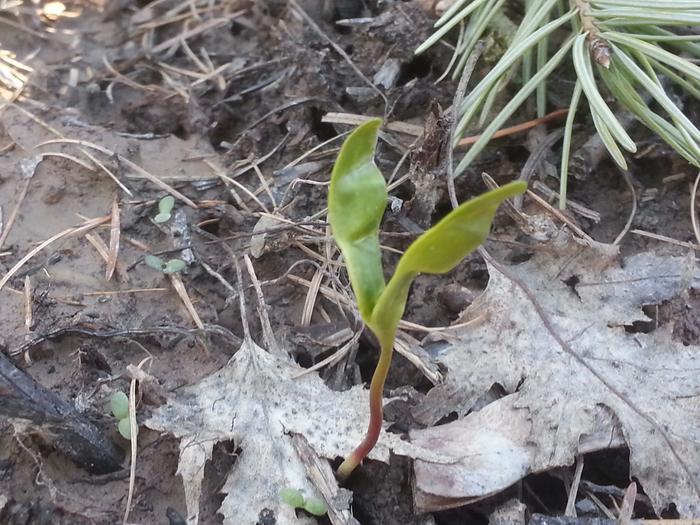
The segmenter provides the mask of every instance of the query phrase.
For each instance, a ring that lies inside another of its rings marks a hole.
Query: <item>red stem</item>
[[[337,475],[340,480],[345,480],[371,451],[377,443],[381,431],[383,420],[383,389],[391,362],[394,336],[385,339],[381,344],[381,354],[371,381],[369,398],[370,404],[370,416],[367,433],[362,441],[358,446],[343,462],[338,469]]]

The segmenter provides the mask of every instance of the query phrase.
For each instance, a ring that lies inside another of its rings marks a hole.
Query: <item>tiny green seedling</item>
[[[152,255],[146,255],[144,259],[145,264],[152,268],[165,274],[172,274],[181,272],[186,269],[186,263],[179,259],[172,259],[167,261],[167,262],[156,256]]]
[[[131,438],[131,432],[129,416],[129,399],[123,392],[119,391],[113,394],[110,400],[111,412],[118,421],[117,425],[119,432],[125,439],[130,440]]]
[[[160,200],[158,204],[159,213],[153,218],[154,222],[161,224],[166,222],[170,220],[171,216],[171,212],[174,206],[175,202],[174,197],[170,195],[167,195]]]
[[[372,119],[358,127],[344,142],[333,169],[328,198],[328,215],[333,235],[343,255],[360,314],[365,323],[378,338],[381,352],[370,386],[370,419],[366,436],[357,448],[344,460],[337,472],[339,478],[346,479],[373,448],[378,440],[382,425],[382,392],[390,364],[397,327],[405,308],[410,287],[414,279],[421,273],[442,274],[449,272],[486,239],[498,206],[506,199],[525,192],[525,182],[513,182],[464,203],[415,240],[401,257],[392,278],[385,284],[379,240],[379,228],[387,202],[388,194],[384,178],[373,161],[381,119]]]
[[[312,515],[317,516],[322,516],[326,514],[328,510],[326,503],[321,499],[313,497],[305,499],[300,491],[296,489],[287,487],[282,489],[279,495],[282,502],[294,508],[300,508]]]

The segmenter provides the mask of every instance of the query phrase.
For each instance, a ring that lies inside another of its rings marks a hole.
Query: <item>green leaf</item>
[[[492,0],[491,2],[481,6],[470,19],[465,30],[464,44],[459,51],[462,55],[456,67],[454,68],[452,77],[455,81],[459,78],[467,62],[469,57],[477,43],[482,37],[487,28],[501,11],[505,0]]]
[[[575,39],[573,51],[573,61],[575,69],[582,86],[583,91],[587,98],[592,111],[596,113],[600,119],[606,126],[612,136],[618,142],[628,151],[633,153],[636,152],[636,146],[633,140],[629,136],[621,124],[607,105],[599,92],[595,80],[589,52],[586,43],[587,34],[581,34]]]
[[[487,145],[497,131],[504,125],[507,120],[524,102],[536,88],[561,62],[566,56],[573,43],[573,39],[570,37],[540,70],[516,93],[492,120],[476,141],[467,152],[455,169],[455,176],[463,173],[466,169],[476,158]]]
[[[126,417],[119,420],[118,425],[118,430],[121,435],[127,440],[131,440],[131,432],[130,421],[128,417]]]
[[[127,395],[123,392],[119,391],[114,393],[111,397],[110,401],[111,411],[114,416],[118,419],[122,419],[128,416],[129,402]]]
[[[379,227],[387,202],[388,195],[384,178],[374,163],[374,156],[381,119],[371,119],[360,126],[345,140],[332,171],[328,200],[328,217],[334,237],[343,254],[352,286],[363,319],[369,318],[376,302],[385,286],[379,242]]]
[[[455,26],[481,5],[486,0],[475,0],[464,8],[446,23],[440,23],[441,27],[434,33],[422,44],[415,50],[415,54],[417,55],[422,53],[437,42]],[[443,18],[447,19],[446,15],[449,13],[446,12]],[[439,27],[437,22],[435,27]],[[450,9],[454,8],[453,5]]]
[[[681,155],[692,164],[697,165],[699,160],[688,147],[680,133],[673,125],[651,110],[637,92],[634,86],[617,65],[614,60],[609,70],[602,68],[598,69],[602,78],[607,86],[616,98],[626,106],[632,113],[670,145]]]
[[[461,118],[457,127],[459,134],[463,133],[473,118],[483,100],[487,97],[488,93],[500,79],[523,55],[529,49],[536,45],[540,40],[554,31],[573,17],[577,11],[572,11],[553,21],[546,24],[516,44],[507,51],[498,62],[464,100],[460,109]]]
[[[565,209],[568,183],[568,171],[573,132],[573,128],[575,117],[582,92],[581,83],[577,79],[573,92],[565,125],[562,149],[561,167],[560,174],[560,209]]]
[[[298,490],[290,487],[286,487],[280,490],[279,497],[282,502],[295,508],[303,507],[305,503],[302,493]]]
[[[399,261],[395,272],[378,301],[372,314],[370,326],[380,339],[393,337],[399,321],[404,311],[409,289],[413,280],[419,273],[442,274],[450,271],[471,252],[484,242],[489,233],[493,219],[499,205],[506,199],[522,193],[527,189],[526,183],[518,181],[510,183],[464,203],[450,213],[434,226],[425,232],[410,245]]]
[[[611,156],[621,169],[625,170],[629,169],[623,154],[619,148],[607,125],[601,116],[594,110],[591,111],[592,120],[600,138]]]
[[[160,200],[158,205],[160,214],[167,214],[169,215],[173,208],[175,203],[174,197],[170,195],[167,195]]]
[[[322,500],[318,498],[309,498],[302,507],[310,514],[317,516],[322,516],[326,514],[328,509],[326,503]]]
[[[605,32],[603,36],[616,43],[628,46],[679,71],[679,72],[700,81],[700,68],[688,60],[665,50],[661,47],[630,36],[615,32]]]
[[[172,215],[168,212],[169,213],[161,213],[157,214],[154,218],[154,221],[159,224],[165,223],[166,222],[170,220],[171,216]]]
[[[160,258],[156,256],[152,255],[145,255],[144,260],[145,264],[154,269],[159,271],[163,271],[164,265],[164,261]]]
[[[441,274],[451,271],[459,262],[482,243],[489,234],[492,221],[498,207],[504,200],[524,192],[527,187],[526,183],[518,181],[510,183],[481,195],[462,204],[425,232],[412,243],[401,258],[395,273],[418,273]]]
[[[186,263],[179,259],[173,259],[166,262],[161,271],[166,274],[170,274],[177,273],[181,272],[186,269]]]
[[[667,113],[678,122],[676,127],[685,129],[694,139],[700,141],[700,132],[685,114],[676,106],[663,89],[658,86],[622,49],[613,46],[614,52],[614,59],[620,62],[623,67],[640,85],[644,87]]]

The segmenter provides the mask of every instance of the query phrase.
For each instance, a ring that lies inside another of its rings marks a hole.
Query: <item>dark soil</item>
[[[125,168],[110,155],[100,157],[134,195],[124,194],[102,170],[89,170],[64,157],[48,157],[37,166],[7,241],[0,248],[0,276],[38,243],[86,219],[110,214],[113,199],[119,199],[122,237],[117,280],[105,281],[105,262],[82,234],[56,242],[30,260],[0,293],[0,346],[18,367],[90,418],[124,450],[124,469],[98,477],[73,466],[39,437],[18,431],[10,422],[0,422],[0,522],[16,524],[121,523],[128,490],[128,442],[119,436],[108,407],[113,392],[129,390],[128,367],[151,357],[145,368],[165,392],[193,383],[223,366],[236,351],[235,338],[243,336],[237,297],[199,263],[208,265],[235,289],[236,271],[231,258],[247,252],[263,206],[294,222],[308,221],[320,233],[326,225],[313,215],[325,208],[325,186],[290,183],[295,179],[326,182],[340,141],[331,142],[292,166],[288,164],[351,127],[321,120],[329,112],[384,116],[388,120],[423,125],[434,101],[448,109],[456,86],[450,81],[434,84],[450,60],[450,48],[438,46],[421,58],[412,52],[429,33],[433,20],[416,1],[378,2],[303,0],[302,7],[370,80],[389,59],[398,63],[398,75],[382,89],[388,106],[332,46],[279,0],[266,3],[225,2],[219,18],[240,9],[244,13],[187,40],[196,61],[179,44],[148,55],[143,45],[157,46],[182,32],[182,23],[166,23],[147,33],[140,26],[163,18],[179,2],[169,1],[144,11],[145,2],[67,2],[66,8],[80,16],[52,19],[36,14],[37,4],[26,2],[22,16],[0,12],[0,17],[23,24],[25,29],[0,23],[0,51],[8,50],[34,71],[15,106],[4,104],[13,93],[0,82],[0,201],[6,226],[26,179],[19,160],[34,154],[36,145],[58,137],[97,143],[140,165],[200,204],[198,209],[177,204],[181,229],[152,222],[162,190]],[[343,328],[356,328],[328,297],[320,297],[308,327],[300,324],[307,288],[285,274],[311,281],[317,268],[308,251],[324,252],[324,237],[273,222],[255,266],[276,333],[301,365],[311,366],[338,348],[323,341]],[[472,506],[421,516],[412,510],[410,462],[396,457],[389,466],[371,464],[351,481],[357,518],[364,525],[486,523],[491,512],[512,497],[521,497],[532,513],[559,514],[567,503],[563,481],[573,471],[528,478],[510,492]],[[639,203],[632,227],[686,242],[695,242],[689,216],[689,187],[695,172],[646,134],[640,137],[650,147],[632,161],[629,174]],[[177,473],[178,442],[145,429],[141,433],[134,506],[129,522],[180,524],[186,516],[183,488]],[[486,265],[475,255],[446,278],[421,277],[413,288],[406,319],[427,326],[449,325],[487,283]],[[600,222],[572,216],[597,241],[612,242],[624,227],[633,205],[629,186],[609,161],[603,161],[585,180],[572,180],[569,198],[600,214]],[[483,190],[482,170],[502,183],[519,176],[535,132],[497,141],[456,185],[460,201]],[[193,258],[182,280],[203,323],[225,328],[225,334],[196,337],[158,331],[152,327],[193,328],[193,321],[167,278],[143,263],[144,247],[169,259],[189,248]],[[416,190],[421,181],[411,179],[391,193],[404,201],[402,210],[387,216],[383,243],[404,249],[425,217]],[[364,336],[350,356],[321,374],[334,389],[369,380],[376,361],[376,345]],[[424,395],[432,384],[404,358],[395,359],[387,388],[413,387],[405,405],[387,411],[395,432],[404,432],[414,423],[410,417],[411,396]],[[220,490],[236,451],[220,444],[206,473],[200,523],[219,523]],[[658,305],[658,323],[673,322],[673,335],[689,345],[700,341],[697,296],[679,304]],[[613,469],[609,457],[591,457],[586,468],[602,467],[588,478],[600,485],[625,484],[626,454],[620,450]],[[396,133],[379,148],[378,165],[390,174],[416,137]],[[505,216],[498,220],[490,245],[504,247],[513,261],[528,251],[517,247],[517,228]],[[623,254],[638,253],[651,245],[682,254],[686,249],[628,232],[621,245]],[[435,208],[428,210],[427,222],[434,222],[450,208],[445,185],[437,180]],[[25,326],[24,277],[32,286],[32,324]],[[40,149],[81,157],[76,144],[55,144]],[[215,68],[231,65],[199,82],[206,55]],[[157,401],[143,391],[138,413],[146,415]],[[334,24],[338,19],[369,17],[371,22],[348,27]],[[237,173],[254,159],[268,190],[253,169]],[[579,144],[592,134],[584,125],[576,132]],[[109,226],[92,232],[109,244]],[[261,326],[253,312],[249,320],[256,339]],[[222,183],[217,168],[239,184]],[[253,290],[245,289],[250,304],[255,304]],[[207,20],[191,20],[191,30]],[[558,163],[556,147],[549,160]],[[556,179],[543,182],[557,189]],[[409,172],[410,160],[398,172]]]

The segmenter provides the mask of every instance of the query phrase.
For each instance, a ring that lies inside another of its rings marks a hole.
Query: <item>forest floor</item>
[[[183,485],[180,443],[194,432],[183,419],[172,428],[158,407],[179,393],[203,403],[198,394],[219,371],[241,364],[236,352],[253,340],[286,366],[307,368],[322,363],[308,391],[324,397],[352,391],[362,401],[377,358],[376,342],[362,329],[325,217],[328,177],[343,136],[366,116],[382,116],[388,124],[377,152],[377,165],[394,184],[382,234],[389,269],[411,238],[450,210],[446,186],[439,176],[420,172],[440,148],[421,138],[423,128],[447,113],[457,84],[450,80],[435,83],[450,61],[452,49],[440,44],[417,58],[412,51],[429,35],[434,18],[429,6],[416,0],[364,4],[355,0],[250,3],[246,0],[18,2],[0,1],[0,345],[6,358],[95,424],[123,452],[118,470],[100,475],[75,466],[40,431],[44,422],[14,417],[0,423],[0,522],[5,523],[121,523],[133,482],[128,523],[192,523],[192,492],[199,501],[199,523],[248,523],[249,511],[262,523],[350,523],[411,525],[519,522],[534,515],[561,516],[574,503],[579,516],[613,517],[632,478],[640,483],[634,517],[672,517],[693,506],[674,483],[700,484],[697,474],[669,464],[678,477],[664,493],[650,476],[663,454],[647,464],[635,450],[628,416],[612,402],[594,401],[582,411],[606,405],[622,423],[605,446],[553,447],[502,487],[479,494],[443,495],[439,503],[415,500],[426,475],[413,463],[426,460],[393,447],[354,474],[332,502],[309,474],[332,512],[321,518],[272,510],[236,486],[236,475],[261,494],[290,460],[283,454],[300,452],[254,434],[260,415],[232,411],[231,432],[212,433],[211,460],[202,465],[201,492]],[[605,266],[569,275],[552,272],[547,278],[582,296],[581,318],[598,313],[606,330],[619,330],[598,348],[618,345],[618,337],[637,337],[641,349],[650,331],[693,354],[678,365],[685,371],[700,358],[700,306],[692,271],[682,290],[613,291],[588,303],[578,283],[604,275],[610,265],[630,269],[641,254],[656,271],[680,264],[697,245],[689,210],[696,171],[643,129],[632,130],[641,147],[624,177],[606,156],[581,148],[589,172],[570,182],[571,209],[562,215],[547,188],[559,188],[550,168],[559,164],[556,147],[542,156],[523,207],[531,228],[516,220],[519,212],[499,214],[487,250],[507,267],[551,268],[538,255],[565,232],[609,255],[601,246],[615,247]],[[403,352],[395,356],[387,386],[387,433],[419,444],[422,429],[458,423],[532,385],[532,363],[494,360],[515,374],[501,380],[477,371],[461,378],[481,394],[459,397],[444,345],[455,341],[448,327],[474,318],[469,306],[484,292],[494,269],[475,253],[447,276],[423,276],[413,286],[402,330]],[[483,171],[500,184],[515,179],[548,131],[544,125],[495,141],[455,186],[460,201],[484,191]],[[138,455],[132,476],[129,442],[120,436],[110,409],[111,396],[137,385]],[[309,449],[334,467],[365,429],[364,414],[346,422],[357,429],[327,428],[329,447],[317,446],[312,429],[304,436]],[[677,380],[639,373],[630,384],[614,376],[605,383],[654,392]],[[670,444],[674,421],[698,431],[697,391],[694,407],[668,404]],[[147,254],[186,262],[186,271],[169,276],[144,263]],[[554,405],[563,395],[550,377],[547,410],[566,420],[569,411]],[[158,202],[168,193],[176,198],[171,219],[157,223]],[[603,317],[628,299],[639,315]],[[546,339],[543,328],[524,320],[523,337]],[[585,124],[575,131],[579,147],[595,134]],[[556,257],[574,260],[569,238]],[[556,436],[557,427],[533,428],[530,432]],[[655,407],[633,402],[646,414],[656,414]],[[697,100],[686,107],[697,123]],[[567,106],[552,94],[551,109]],[[282,424],[286,441],[296,427]],[[557,119],[547,125],[550,131],[564,125]],[[591,432],[578,425],[576,439]],[[323,409],[299,399],[309,411]],[[483,468],[496,474],[498,463]]]

